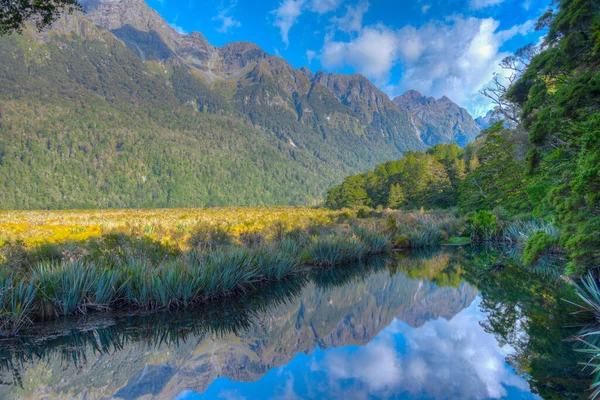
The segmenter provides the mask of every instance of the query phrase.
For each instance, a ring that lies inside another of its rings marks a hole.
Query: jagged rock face
[[[350,107],[356,112],[365,117],[371,122],[373,119],[373,113],[380,113],[394,106],[386,95],[378,89],[367,79],[363,76],[357,74],[353,75],[329,74],[320,71],[314,76],[314,81],[319,83],[327,88],[344,104]]]
[[[411,121],[414,127],[418,130],[420,138],[428,145],[434,145],[438,143],[446,143],[455,142],[462,146],[475,139],[480,132],[480,128],[466,110],[458,106],[448,98],[444,96],[437,100],[432,97],[427,97],[414,90],[410,90],[403,94],[393,99],[393,103],[399,107],[408,111],[411,117]]]
[[[253,43],[249,42],[233,42],[217,49],[221,62],[220,70],[229,73],[231,73],[244,68],[250,64],[267,59],[269,55],[259,47]]]
[[[274,94],[267,90],[255,91],[251,100],[245,96],[243,104],[253,100],[257,104],[278,105],[289,111],[295,119],[314,124],[314,120],[305,118],[307,112],[318,113],[313,107],[305,107],[306,98],[317,83],[323,86],[344,106],[348,108],[343,114],[339,108],[336,115],[316,115],[320,121],[331,121],[332,117],[345,127],[357,126],[354,113],[365,119],[366,125],[371,125],[374,130],[373,134],[388,138],[398,150],[419,149],[441,142],[457,141],[462,145],[474,138],[472,120],[466,111],[443,97],[436,106],[433,99],[433,113],[414,107],[396,107],[389,98],[362,75],[328,74],[320,71],[314,75],[307,67],[296,70],[283,59],[269,55],[253,43],[245,42],[231,43],[219,48],[212,47],[201,34],[195,32],[188,35],[181,35],[176,32],[141,0],[92,0],[86,5],[87,11],[86,17],[98,25],[110,30],[143,59],[176,62],[198,70],[208,83],[231,79],[239,86],[265,84],[265,80],[285,92]],[[454,114],[455,124],[438,117],[439,113]],[[221,86],[232,87],[234,83],[228,82]],[[421,101],[420,95],[415,95],[415,102]]]

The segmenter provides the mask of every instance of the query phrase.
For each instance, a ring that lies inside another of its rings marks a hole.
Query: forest
[[[326,203],[331,208],[359,206],[414,209],[422,206],[427,209],[457,207],[462,214],[499,210],[517,219],[546,221],[559,228],[560,234],[556,238],[542,232],[530,238],[529,246],[539,252],[557,246],[566,252],[569,262],[568,270],[581,275],[600,266],[600,21],[597,1],[559,1],[557,10],[545,13],[537,23],[537,29],[547,29],[547,34],[541,46],[527,46],[502,62],[513,74],[512,86],[492,88],[500,121],[482,132],[478,139],[462,150],[455,145],[438,145],[424,152],[408,152],[402,159],[378,165],[373,171],[347,177],[342,184],[328,191]]]

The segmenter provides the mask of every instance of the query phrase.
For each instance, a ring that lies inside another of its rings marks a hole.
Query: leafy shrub
[[[496,236],[498,229],[496,221],[496,216],[488,211],[484,210],[479,210],[476,215],[468,219],[469,231],[472,240],[476,242],[479,241],[487,241],[491,240]]]
[[[533,265],[542,255],[556,251],[557,242],[558,242],[557,238],[543,231],[539,230],[534,233],[527,241],[522,257],[522,260],[525,265]]]

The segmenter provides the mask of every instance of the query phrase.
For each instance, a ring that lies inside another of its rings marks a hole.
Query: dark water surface
[[[591,371],[582,371],[573,343],[565,340],[573,334],[566,298],[570,293],[562,280],[505,266],[503,250],[467,248],[403,254],[350,267],[316,272],[307,278],[289,281],[238,300],[207,306],[197,310],[144,315],[97,315],[83,319],[59,321],[37,328],[18,340],[0,341],[0,398],[154,399],[373,399],[377,398],[426,399],[544,398],[548,399],[585,398]]]

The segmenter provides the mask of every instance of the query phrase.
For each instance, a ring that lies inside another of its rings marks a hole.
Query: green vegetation
[[[534,224],[549,223],[559,231],[524,235],[529,239],[523,259],[528,265],[538,260],[543,253],[565,250],[570,261],[567,272],[581,274],[600,265],[600,76],[597,64],[600,48],[600,13],[596,2],[563,0],[557,2],[557,10],[546,13],[539,21],[539,29],[549,29],[544,43],[537,56],[533,47],[529,46],[503,61],[503,65],[516,71],[523,71],[510,88],[496,99],[502,105],[497,112],[510,117],[505,107],[518,111],[517,119],[508,124],[501,120],[483,132],[479,139],[463,150],[453,145],[438,145],[425,152],[409,152],[400,160],[379,165],[371,172],[346,178],[343,184],[329,191],[326,203],[331,208],[350,206],[378,206],[409,209],[423,207],[428,209],[455,206],[468,217],[469,229],[466,235],[475,241],[512,240],[511,234],[494,215],[504,214],[512,224],[524,224],[517,221],[538,221]]]
[[[305,95],[292,97],[272,75],[278,71],[262,71],[258,66],[241,81],[236,92],[226,85],[237,87],[236,81],[210,86],[188,69],[141,58],[113,34],[80,17],[72,16],[65,21],[67,30],[0,36],[0,209],[74,209],[286,205],[312,205],[321,201],[327,188],[347,175],[373,167],[376,163],[399,157],[401,149],[416,148],[408,130],[392,140],[369,126],[360,129],[362,119],[320,85]],[[265,105],[274,93],[286,100],[285,106]],[[296,110],[309,107],[314,111],[298,117]],[[304,84],[310,87],[310,82],[296,71]],[[294,108],[286,107],[288,102],[299,102]],[[80,26],[87,34],[79,36]],[[399,120],[398,127],[409,126]],[[333,115],[331,122],[324,115]]]
[[[14,2],[2,2],[2,12],[0,15],[0,35],[9,34],[13,32],[21,32],[27,22],[33,22],[40,31],[49,26],[64,13],[71,13],[77,10],[81,10],[81,6],[77,0],[22,0]]]
[[[146,236],[139,237],[114,234],[91,238],[86,241],[46,245],[29,250],[16,243],[5,244],[3,261],[0,266],[0,334],[13,335],[35,320],[122,308],[158,309],[184,307],[227,297],[245,295],[269,283],[285,280],[316,267],[333,267],[356,262],[391,250],[391,240],[387,235],[357,226],[331,225],[327,227],[313,226],[305,229],[297,228],[273,234],[268,239],[248,241],[244,234],[237,238],[219,228],[215,228],[208,232],[199,232],[192,236],[193,247],[185,250],[155,241]]]
[[[450,207],[456,205],[456,189],[467,171],[465,158],[468,157],[466,151],[460,148],[455,144],[437,145],[424,152],[408,151],[400,160],[387,162],[377,166],[374,171],[347,177],[342,184],[329,190],[325,204],[329,207],[336,209],[345,207],[368,206],[373,207],[380,206],[392,208],[415,208],[424,207],[429,208]]]
[[[503,65],[514,70],[513,84],[505,91],[501,85],[484,93],[496,95],[497,111],[511,122],[500,121],[483,132],[479,139],[462,150],[449,151],[449,146],[438,146],[425,153],[406,153],[404,159],[380,165],[372,172],[347,178],[343,184],[330,190],[327,197],[327,205],[333,208],[368,205],[410,209],[456,206],[467,218],[467,229],[461,234],[475,242],[502,242],[523,244],[522,254],[506,250],[505,261],[497,260],[486,272],[493,274],[522,263],[529,267],[525,270],[555,275],[568,273],[575,277],[589,274],[580,284],[574,283],[585,310],[594,321],[579,334],[583,352],[591,356],[587,365],[595,376],[591,397],[600,398],[600,367],[597,361],[600,351],[598,322],[600,303],[598,267],[600,263],[600,70],[597,65],[600,54],[600,9],[596,1],[559,0],[555,10],[546,12],[538,22],[538,29],[549,29],[539,52],[531,45],[503,61]],[[417,244],[440,242],[440,237],[428,233],[422,237],[409,236],[403,241]],[[550,283],[547,287],[523,288],[549,294],[548,299],[569,295],[552,292]],[[495,331],[514,325],[499,313]],[[543,353],[554,353],[552,349],[542,346]],[[509,342],[510,330],[501,339]],[[484,293],[488,288],[477,285]],[[554,347],[557,341],[549,341]]]

